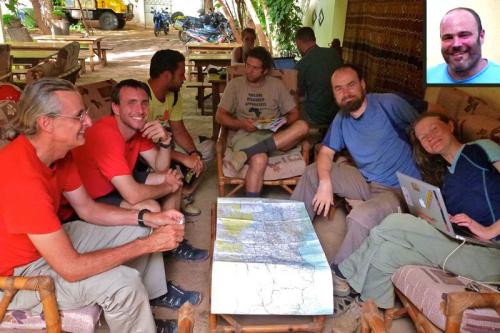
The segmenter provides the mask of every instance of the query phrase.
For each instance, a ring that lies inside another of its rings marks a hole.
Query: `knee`
[[[309,126],[306,121],[302,120],[297,120],[294,124],[295,127],[294,132],[298,134],[301,138],[306,136],[308,134],[309,130]]]
[[[118,305],[125,308],[129,304],[137,304],[137,301],[148,301],[149,297],[146,289],[142,281],[141,276],[138,271],[127,266],[121,265],[105,273],[107,275],[107,279],[110,283],[105,288],[107,292],[109,292],[106,304],[100,304],[104,309],[109,311],[113,309],[112,307]],[[111,302],[117,302],[112,304]]]
[[[249,161],[250,168],[254,170],[264,170],[267,166],[268,162],[268,158],[267,154],[263,153],[261,153],[252,156]]]
[[[161,210],[161,208],[159,204],[156,200],[152,199],[148,199],[141,202],[137,205],[136,204],[138,210],[146,209],[150,210],[152,212],[160,212]]]

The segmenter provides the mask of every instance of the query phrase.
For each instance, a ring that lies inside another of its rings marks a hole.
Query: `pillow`
[[[497,110],[491,107],[482,99],[468,94],[464,91],[454,88],[441,88],[438,96],[437,103],[447,109],[449,116],[456,121],[460,117],[471,115],[480,115],[494,117],[498,116],[500,110]]]
[[[463,142],[467,142],[479,139],[490,139],[496,143],[500,144],[500,113],[498,113],[495,118],[482,115],[474,115],[462,116],[458,118],[457,123],[457,132],[459,139]]]

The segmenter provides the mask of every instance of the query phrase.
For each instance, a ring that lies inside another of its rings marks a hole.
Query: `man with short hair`
[[[170,127],[177,150],[172,150],[172,160],[184,170],[184,180],[186,185],[183,190],[182,212],[189,216],[197,216],[202,212],[192,204],[193,200],[192,194],[199,183],[200,177],[205,168],[204,164],[212,160],[214,155],[214,141],[201,136],[193,138],[186,128],[183,119],[183,103],[180,90],[185,79],[185,58],[180,52],[169,49],[165,49],[156,52],[151,59],[150,68],[150,78],[146,81],[151,90],[150,103],[150,112],[147,120],[158,120],[166,127]]]
[[[482,57],[482,45],[484,41],[485,31],[482,26],[479,15],[473,9],[462,7],[458,7],[447,12],[442,19],[440,25],[441,52],[445,62],[427,70],[427,83],[451,83],[470,84],[493,83],[500,83],[500,66],[492,61]]]
[[[272,68],[272,57],[264,47],[255,47],[249,51],[246,61],[246,75],[232,79],[227,86],[217,110],[216,121],[222,125],[237,132],[227,144],[232,150],[232,155],[225,161],[238,173],[246,162],[249,166],[245,181],[246,195],[250,197],[258,197],[262,188],[264,173],[267,166],[268,154],[277,150],[285,151],[294,147],[305,137],[309,128],[306,122],[301,119],[295,101],[281,81],[268,75]],[[280,129],[275,133],[269,130],[257,128],[257,121],[275,119],[283,116],[286,120],[285,128]]]
[[[396,171],[419,178],[420,175],[413,157],[411,147],[407,140],[406,130],[418,115],[415,109],[402,98],[394,94],[366,94],[366,84],[358,69],[351,65],[343,65],[336,70],[332,77],[333,92],[340,111],[335,117],[323,141],[317,157],[317,162],[309,166],[299,181],[291,197],[294,200],[303,201],[311,219],[317,214],[327,216],[335,194],[347,198],[362,201],[346,215],[347,233],[333,261],[337,265],[358,248],[373,227],[379,224],[385,216],[396,211],[404,202],[396,175]],[[345,163],[332,162],[335,154],[346,148],[356,164],[357,168]],[[340,296],[347,296],[341,292],[349,292],[348,288],[339,291],[336,284],[336,293]]]
[[[86,131],[86,143],[74,149],[73,154],[84,185],[91,197],[97,201],[126,208],[157,212],[180,207],[182,184],[181,176],[170,168],[171,148],[171,137],[158,120],[147,122],[150,91],[145,82],[129,79],[118,83],[112,88],[111,99],[112,115],[101,118],[90,128]],[[208,251],[194,248],[185,240],[170,253],[179,258],[186,260],[204,260],[208,258]],[[202,295],[197,292],[185,291],[169,282],[167,287],[191,296],[197,305]],[[138,171],[135,167],[140,156],[145,161],[152,171]],[[153,304],[172,304],[173,300],[167,295],[166,299],[154,300]]]
[[[0,262],[0,276],[26,276],[49,275],[55,280],[58,309],[69,310],[95,304],[102,306],[106,320],[112,332],[152,332],[156,330],[149,300],[165,295],[167,290],[162,252],[174,249],[184,237],[183,215],[172,209],[160,212],[152,212],[121,208],[95,202],[87,193],[82,183],[70,150],[85,143],[85,133],[92,124],[78,90],[69,81],[51,78],[38,80],[27,86],[19,103],[19,110],[14,119],[15,126],[21,133],[17,138],[0,150],[0,162],[2,166],[0,194],[0,251],[2,255]],[[35,312],[41,312],[40,300],[36,293],[19,292],[15,295],[8,309],[29,309]],[[60,203],[65,198],[84,221],[75,221],[61,225],[58,214]],[[166,332],[174,332],[175,323],[162,321],[157,328]]]
[[[323,128],[327,128],[330,124],[338,110],[333,97],[330,80],[333,73],[342,63],[341,59],[336,49],[319,47],[316,43],[316,39],[313,29],[309,27],[303,27],[298,29],[295,35],[296,45],[303,58],[297,63],[299,95],[303,96],[303,101],[301,102],[300,109],[302,117],[312,127]]]

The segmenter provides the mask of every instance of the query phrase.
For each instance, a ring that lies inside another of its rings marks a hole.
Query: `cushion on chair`
[[[1,100],[0,103],[0,147],[7,143],[13,139],[17,136],[17,131],[13,128],[12,124],[12,120],[15,115],[17,111],[17,107],[15,102],[11,100]]]
[[[61,311],[62,330],[67,332],[90,333],[94,332],[96,324],[99,319],[101,312],[101,308],[96,305],[92,305],[80,309],[74,310]],[[34,329],[38,330],[45,329],[46,325],[42,314],[33,315],[30,311],[12,310],[14,311],[7,311],[3,320],[0,324],[0,329]]]
[[[493,117],[498,116],[499,111],[492,107],[485,101],[478,97],[470,95],[464,91],[456,88],[442,88],[439,92],[437,103],[442,106],[447,110],[450,117],[455,120],[461,117],[472,115],[479,115]]]
[[[269,157],[268,166],[265,171],[264,180],[276,180],[288,178],[302,175],[305,172],[306,164],[301,153],[301,147],[299,146],[284,153],[273,154]],[[237,174],[231,167],[228,167],[224,162],[223,169],[224,176],[229,177],[244,178],[248,169],[247,163]],[[226,152],[225,156],[231,155]]]
[[[465,291],[465,287],[469,281],[463,278],[454,277],[445,273],[440,269],[428,267],[407,265],[401,268],[392,275],[392,280],[396,288],[400,291],[431,321],[438,327],[444,331],[445,325],[445,317],[443,311],[443,294],[451,292],[456,292]],[[469,309],[464,312],[460,332],[481,332],[483,333],[500,331],[500,316],[492,309]]]
[[[496,142],[500,145],[500,112],[495,116],[497,117],[492,117],[480,115],[471,115],[463,117],[459,117],[457,121],[457,126],[459,139],[463,142],[467,142],[479,139],[489,139]]]
[[[103,116],[111,114],[111,93],[113,85],[117,83],[115,80],[109,79],[110,80],[100,81],[88,84],[80,85],[77,86],[81,94],[83,99],[84,105],[90,109],[89,114],[91,118],[94,122]]]

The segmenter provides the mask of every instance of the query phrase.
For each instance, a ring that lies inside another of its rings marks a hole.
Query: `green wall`
[[[343,41],[345,23],[345,19],[347,8],[347,4],[348,0],[304,0],[302,8],[306,7],[303,18],[303,25],[312,27],[314,29],[318,45],[324,47],[328,47],[333,38],[338,38]],[[321,22],[321,12],[323,15],[323,19]]]

